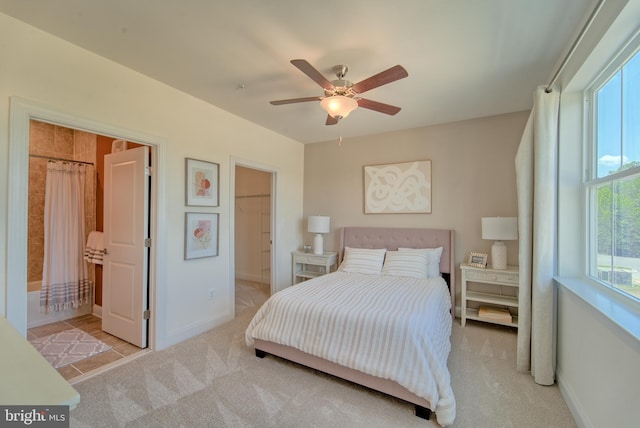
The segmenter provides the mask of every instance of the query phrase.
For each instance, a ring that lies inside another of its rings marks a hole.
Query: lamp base
[[[323,238],[322,234],[317,233],[314,238],[313,249],[313,253],[317,255],[321,255],[324,253],[323,248]]]
[[[507,248],[503,241],[495,241],[491,248],[492,268],[500,270],[507,270]]]

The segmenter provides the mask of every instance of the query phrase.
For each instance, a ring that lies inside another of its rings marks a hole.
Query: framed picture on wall
[[[186,176],[185,180],[186,186],[186,206],[208,206],[215,207],[219,206],[219,164],[194,159],[186,158],[185,166]]]
[[[185,260],[207,257],[218,256],[218,237],[219,217],[219,213],[203,213],[187,212],[185,215],[185,247],[184,256]]]
[[[364,166],[364,214],[389,213],[431,213],[431,160],[418,161],[370,166]]]

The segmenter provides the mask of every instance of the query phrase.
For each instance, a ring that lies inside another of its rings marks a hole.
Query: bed
[[[349,227],[342,230],[339,257],[343,262],[337,271],[299,284],[276,293],[260,308],[246,330],[246,344],[255,347],[256,356],[262,358],[269,354],[295,362],[395,397],[415,405],[416,415],[428,420],[434,410],[440,425],[450,425],[455,417],[455,403],[447,365],[453,316],[455,274],[454,259],[454,231],[437,229]],[[422,261],[429,261],[434,249],[441,249],[441,254],[429,279],[424,279],[421,272],[415,274],[407,267],[411,258],[407,253],[428,254]],[[373,258],[379,258],[381,253],[385,264],[380,272],[368,272]],[[401,264],[391,264],[396,259]],[[367,256],[361,260],[356,256]]]

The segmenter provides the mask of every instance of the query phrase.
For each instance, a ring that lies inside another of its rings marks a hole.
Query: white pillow
[[[387,249],[368,249],[345,247],[345,252],[343,261],[338,270],[344,272],[370,274],[380,274],[382,267],[386,250]]]
[[[404,277],[419,278],[427,278],[427,255],[425,252],[405,251],[388,251],[386,254],[384,264],[382,270],[382,275],[400,276]]]
[[[398,251],[417,252],[426,254],[427,260],[427,278],[434,278],[440,276],[440,260],[443,249],[441,246],[436,248],[425,248],[421,249],[405,248],[398,248]]]

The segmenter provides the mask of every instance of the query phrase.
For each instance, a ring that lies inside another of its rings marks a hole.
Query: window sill
[[[610,320],[637,340],[640,341],[640,306],[634,302],[621,295],[615,291],[607,288],[587,279],[581,278],[555,277],[555,282],[561,287],[571,292]]]

